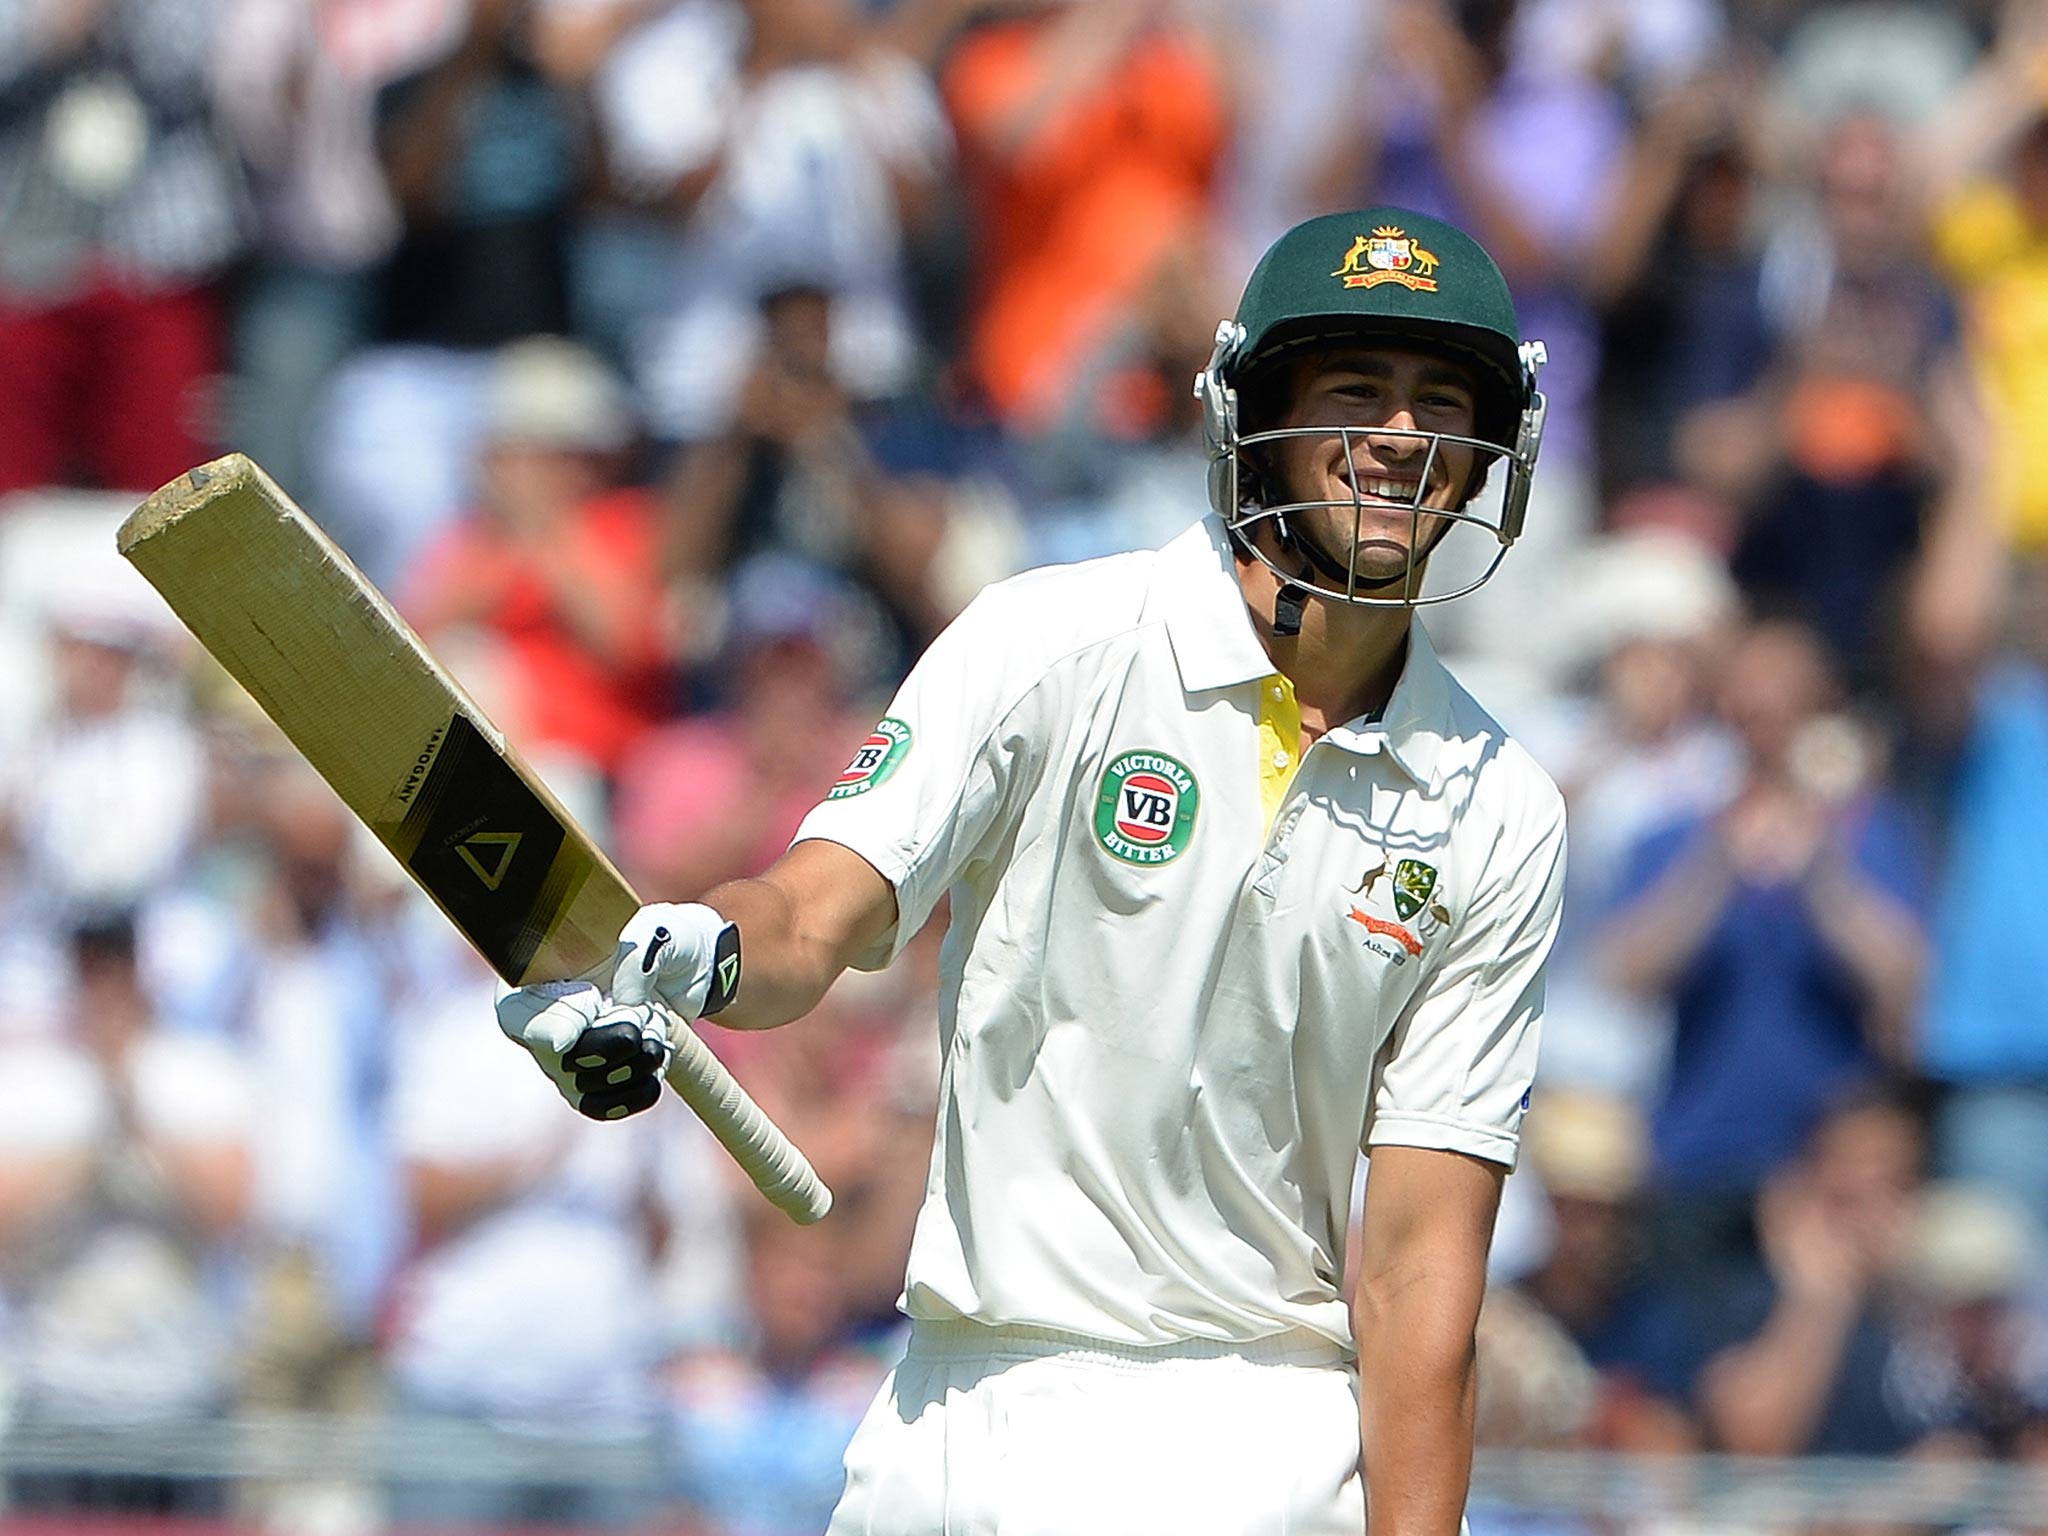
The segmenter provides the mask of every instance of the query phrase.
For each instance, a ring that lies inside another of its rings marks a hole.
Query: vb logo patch
[[[1101,845],[1116,858],[1136,865],[1162,865],[1183,855],[1193,838],[1200,794],[1194,775],[1176,759],[1154,751],[1138,750],[1118,755],[1102,773],[1093,827]]]
[[[912,732],[907,724],[892,717],[883,719],[856,752],[852,760],[828,792],[827,800],[840,800],[863,794],[883,783],[893,772],[907,754],[911,744]]]

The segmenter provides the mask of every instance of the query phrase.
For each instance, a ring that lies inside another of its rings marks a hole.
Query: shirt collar
[[[1210,514],[1160,549],[1147,602],[1148,616],[1163,617],[1184,689],[1191,693],[1232,686],[1272,675],[1275,669],[1255,631],[1238,579],[1228,533],[1220,519]]]
[[[1453,729],[1450,675],[1436,654],[1419,616],[1411,618],[1404,667],[1379,721],[1355,719],[1327,733],[1325,739],[1349,750],[1369,753],[1383,745],[1399,765],[1418,784],[1436,791],[1442,751]]]
[[[1147,600],[1147,613],[1164,621],[1184,689],[1192,694],[1238,685],[1273,676],[1276,670],[1257,635],[1238,580],[1228,533],[1219,519],[1210,514],[1161,548]],[[1368,753],[1384,748],[1416,783],[1435,789],[1439,755],[1452,729],[1450,680],[1419,619],[1411,620],[1405,664],[1380,721],[1354,720],[1327,733],[1326,740],[1349,751]]]

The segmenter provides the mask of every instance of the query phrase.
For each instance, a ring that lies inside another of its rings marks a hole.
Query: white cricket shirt
[[[1564,869],[1563,802],[1553,783],[1443,669],[1418,623],[1384,719],[1329,730],[1295,766],[1265,716],[1290,692],[1255,635],[1220,521],[1209,517],[1162,549],[1032,572],[988,588],[931,646],[854,762],[797,833],[852,848],[894,884],[899,923],[861,966],[881,967],[950,893],[951,923],[943,951],[941,1103],[931,1171],[909,1258],[904,1304],[911,1317],[1035,1325],[1128,1344],[1257,1339],[1304,1328],[1351,1346],[1342,1261],[1358,1149],[1390,1144],[1454,1150],[1511,1165],[1536,1061],[1544,963],[1555,929]]]

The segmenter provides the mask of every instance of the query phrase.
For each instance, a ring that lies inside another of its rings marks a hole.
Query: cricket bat
[[[253,461],[233,453],[192,470],[150,496],[119,528],[118,548],[506,982],[513,985],[574,978],[609,981],[619,930],[640,904],[631,886],[358,568]],[[772,1202],[801,1224],[822,1218],[832,1197],[803,1155],[764,1114],[690,1028],[681,1025],[667,1080]]]

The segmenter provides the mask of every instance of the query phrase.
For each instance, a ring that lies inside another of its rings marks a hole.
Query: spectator
[[[206,784],[204,747],[192,724],[152,686],[150,662],[159,638],[155,620],[126,587],[101,591],[81,582],[76,591],[57,593],[46,620],[56,685],[48,716],[0,767],[0,912],[0,958],[16,1026],[54,1021],[62,1004],[60,930],[86,912],[135,908],[180,871],[202,830]]]
[[[459,982],[405,1010],[390,1028],[400,1055],[392,1134],[403,1168],[415,1244],[398,1289],[387,1359],[407,1422],[420,1431],[484,1424],[531,1440],[532,1479],[513,1483],[420,1479],[394,1489],[393,1517],[402,1522],[459,1522],[498,1528],[532,1521],[589,1529],[625,1528],[646,1517],[644,1489],[565,1480],[580,1444],[594,1451],[649,1443],[656,1407],[654,1370],[664,1343],[644,1314],[654,1275],[655,1158],[661,1125],[603,1126],[579,1120],[528,1070],[475,1020],[490,1006],[493,978],[471,957]]]
[[[1817,224],[1785,228],[1767,256],[1786,332],[1777,368],[1745,399],[1696,410],[1681,427],[1680,459],[1747,508],[1748,520],[1732,561],[1739,583],[1759,602],[1796,615],[1821,630],[1860,693],[1872,687],[1890,659],[1883,648],[1900,583],[1919,542],[1922,519],[1941,490],[1935,443],[1921,426],[1931,413],[1934,388],[1956,362],[1954,307],[1925,262],[1903,142],[1897,129],[1873,112],[1833,123],[1822,142]]]
[[[1222,308],[1205,246],[1191,241],[1163,258],[1145,293],[1073,384],[1071,398],[1044,437],[1028,445],[1024,455],[1042,500],[1031,520],[1033,563],[1055,563],[1162,545],[1186,523],[1185,487],[1206,475],[1208,449],[1203,439],[1201,406],[1184,382],[1202,371],[1214,346],[1215,317]]]
[[[416,66],[462,18],[459,0],[316,0],[224,0],[223,34],[236,40],[215,91],[220,115],[247,167],[258,236],[235,300],[232,440],[297,497],[310,494],[306,449],[318,396],[335,369],[375,334],[377,276],[398,235],[398,218],[375,149],[375,102],[378,89]]]
[[[1573,1438],[1582,1444],[1636,1452],[1695,1450],[1700,1432],[1686,1404],[1684,1317],[1667,1283],[1649,1266],[1642,1199],[1648,1164],[1647,1129],[1639,1112],[1625,1100],[1566,1092],[1546,1095],[1527,1121],[1529,1167],[1541,1181],[1551,1216],[1551,1243],[1544,1257],[1515,1290],[1566,1334],[1592,1375]]]
[[[668,568],[695,601],[748,556],[771,550],[847,571],[861,563],[865,541],[861,497],[874,471],[848,397],[830,370],[832,308],[828,294],[818,288],[793,286],[762,297],[763,344],[741,388],[730,428],[684,452],[671,482],[672,527],[667,554]]]
[[[2048,771],[2048,566],[2039,558],[2011,559],[1999,512],[1986,492],[1987,426],[1959,396],[1949,396],[1942,422],[1960,473],[1933,525],[1908,601],[1907,696],[1945,845],[1933,901],[1931,963],[1917,1062],[1949,1088],[1936,1117],[1936,1164],[1943,1175],[2006,1193],[2044,1230],[2048,1230],[2048,943],[2048,908],[2037,872],[2048,857],[2048,822],[2039,813],[2038,789]]]
[[[1909,1327],[1893,1373],[1893,1389],[1903,1399],[1917,1434],[1916,1451],[1929,1456],[2012,1459],[2028,1436],[2048,1431],[2048,1325],[2027,1298],[2028,1281],[2041,1260],[2041,1238],[2017,1207],[1989,1192],[1964,1183],[1930,1185],[1922,1194],[1900,1268]]]
[[[8,386],[0,390],[0,492],[78,482],[137,492],[153,490],[205,457],[216,432],[203,395],[220,362],[222,322],[215,280],[241,247],[238,169],[216,140],[209,117],[209,65],[220,44],[220,0],[52,0],[0,9],[0,356],[7,358]]]
[[[940,568],[957,527],[958,487],[976,455],[950,437],[959,424],[912,408],[861,413],[830,371],[833,307],[823,291],[798,286],[768,294],[761,303],[767,329],[730,428],[684,451],[668,484],[671,521],[665,560],[687,630],[681,648],[700,666],[717,656],[724,587],[755,558],[800,563],[847,578],[852,589],[834,599],[846,621],[877,632],[860,638],[861,658],[841,647],[842,686],[862,694],[883,689],[973,592],[949,593]]]
[[[1528,511],[1524,542],[1531,554],[1507,563],[1486,588],[1438,622],[1445,643],[1529,667],[1525,638],[1543,627],[1552,597],[1545,566],[1591,530],[1596,510],[1592,478],[1597,462],[1593,402],[1600,365],[1599,329],[1588,286],[1600,222],[1617,191],[1629,140],[1622,102],[1610,85],[1555,54],[1526,51],[1516,24],[1521,0],[1392,0],[1370,86],[1354,93],[1351,110],[1333,113],[1322,175],[1325,199],[1332,207],[1382,201],[1444,218],[1472,231],[1498,258],[1513,290],[1524,334],[1543,338],[1549,351],[1542,384],[1548,403],[1543,470]],[[1469,582],[1493,551],[1476,543],[1468,550],[1440,552],[1430,575],[1444,592]]]
[[[1953,109],[1926,126],[1925,156],[1933,203],[1933,233],[1940,264],[1958,292],[1968,324],[1968,347],[1984,382],[1997,429],[1991,447],[1996,473],[1990,490],[2006,537],[2029,554],[2048,547],[2048,440],[2038,426],[2048,415],[2048,349],[2043,349],[2041,315],[2048,312],[2048,119],[2040,84],[2048,56],[2048,6],[2023,1],[2007,8],[2007,22],[1995,46],[1960,93]]]
[[[603,0],[553,0],[541,23],[565,76],[588,79],[616,205],[597,225],[585,256],[586,291],[601,335],[620,337],[660,442],[692,442],[726,428],[763,339],[761,300],[776,290],[801,286],[830,296],[829,377],[851,396],[867,400],[907,385],[917,356],[905,282],[905,229],[919,226],[951,151],[931,83],[913,64],[867,32],[851,0],[694,0],[650,4]]]
[[[1692,80],[1653,104],[1635,140],[1611,210],[1590,256],[1589,287],[1603,314],[1600,465],[1610,495],[1674,478],[1672,438],[1680,422],[1702,406],[1743,396],[1757,384],[1773,358],[1777,336],[1765,304],[1763,254],[1757,232],[1759,207],[1768,190],[1751,135],[1757,82],[1730,66]]]
[[[816,568],[786,557],[762,556],[734,581],[720,668],[725,682],[721,707],[668,723],[644,737],[621,763],[615,811],[621,856],[640,887],[691,899],[723,881],[760,871],[786,848],[800,821],[848,761],[866,726],[851,715],[849,682],[859,665],[863,612],[855,593]]]
[[[1163,261],[1186,244],[1205,240],[1227,126],[1223,78],[1210,36],[1173,0],[1036,0],[970,27],[940,67],[940,85],[959,140],[976,274],[964,363],[974,385],[1012,429],[1033,432],[1051,422],[1065,405],[1074,379],[1132,309]]]
[[[1568,1451],[1580,1448],[1594,1413],[1595,1375],[1566,1331],[1552,1318],[1513,1289],[1488,1290],[1479,1316],[1475,1338],[1478,1385],[1474,1414],[1474,1446],[1495,1452]],[[1464,1522],[1472,1536],[1591,1536],[1599,1528],[1585,1517],[1567,1513],[1528,1513],[1480,1492],[1469,1501]]]
[[[200,1425],[227,1407],[232,1389],[241,1239],[250,1196],[254,1087],[236,1054],[223,1045],[158,1028],[137,977],[133,923],[124,915],[98,917],[71,930],[69,952],[76,974],[76,1031],[71,1037],[9,1043],[0,1066],[0,1316],[0,1376],[11,1377],[23,1423],[81,1429]],[[99,1509],[165,1515],[218,1511],[223,1489],[203,1479],[83,1472],[15,1475],[8,1492],[15,1507],[28,1510]]]
[[[521,337],[567,330],[570,218],[588,156],[570,100],[535,61],[534,19],[525,0],[468,0],[461,22],[436,58],[380,90],[375,106],[376,142],[384,175],[401,217],[401,235],[379,283],[379,345],[359,353],[335,376],[320,411],[324,426],[311,451],[315,498],[340,541],[379,585],[392,586],[418,550],[469,501],[493,349]]]
[[[1885,1385],[1901,1340],[1887,1306],[1886,1284],[1901,1258],[1922,1176],[1923,1136],[1917,1118],[1899,1097],[1869,1090],[1835,1103],[1822,1115],[1800,1156],[1773,1174],[1760,1194],[1755,1215],[1761,1259],[1699,1294],[1694,1324],[1705,1361],[1697,1384],[1697,1405],[1712,1444],[1730,1452],[1757,1455],[1892,1455],[1909,1445],[1914,1429]]]
[[[840,1227],[798,1228],[760,1202],[752,1202],[744,1223],[749,1328],[737,1347],[701,1349],[672,1362],[667,1375],[676,1484],[692,1528],[711,1536],[809,1536],[823,1529],[841,1492],[845,1448],[888,1369],[877,1353],[848,1343],[845,1281],[838,1255]]]
[[[1738,769],[1733,744],[1710,708],[1711,669],[1736,624],[1737,596],[1720,560],[1686,533],[1648,523],[1590,543],[1568,569],[1564,582],[1575,593],[1575,621],[1562,627],[1571,673],[1593,675],[1592,692],[1538,748],[1567,797],[1573,841],[1564,914],[1551,964],[1544,1067],[1546,1081],[1647,1100],[1655,1091],[1669,1050],[1669,1007],[1613,986],[1599,964],[1598,925],[1613,903],[1630,856],[1640,839],[1680,819],[1706,814],[1726,799]],[[1642,494],[1616,511],[1618,521],[1661,503],[1685,506],[1681,493]]]
[[[1925,944],[1914,906],[1924,885],[1920,856],[1902,814],[1859,764],[1852,729],[1829,714],[1835,693],[1823,653],[1810,631],[1776,620],[1754,626],[1730,648],[1719,687],[1719,711],[1745,752],[1741,780],[1720,810],[1686,818],[1645,838],[1633,853],[1599,943],[1615,982],[1645,997],[1668,998],[1676,1021],[1671,1069],[1653,1117],[1653,1186],[1662,1206],[1667,1261],[1693,1277],[1740,1246],[1751,1203],[1767,1174],[1801,1147],[1827,1100],[1884,1065],[1902,1065]]]
[[[370,1349],[404,1240],[388,1107],[388,1014],[401,990],[397,944],[360,862],[356,824],[337,796],[296,758],[269,762],[254,779],[250,820],[257,864],[244,906],[213,914],[228,929],[249,989],[234,1030],[235,1042],[251,1062],[261,1108],[250,1133],[258,1154],[252,1213],[261,1294],[272,1304],[252,1318],[247,1401],[257,1411],[361,1411],[378,1396]]]
[[[431,644],[480,649],[470,662],[492,695],[494,720],[520,742],[568,754],[608,774],[661,715],[669,693],[669,667],[663,639],[657,508],[649,493],[617,484],[635,430],[622,390],[593,354],[561,339],[533,338],[504,348],[494,357],[487,383],[477,511],[443,532],[422,551],[400,594],[401,606]]]

